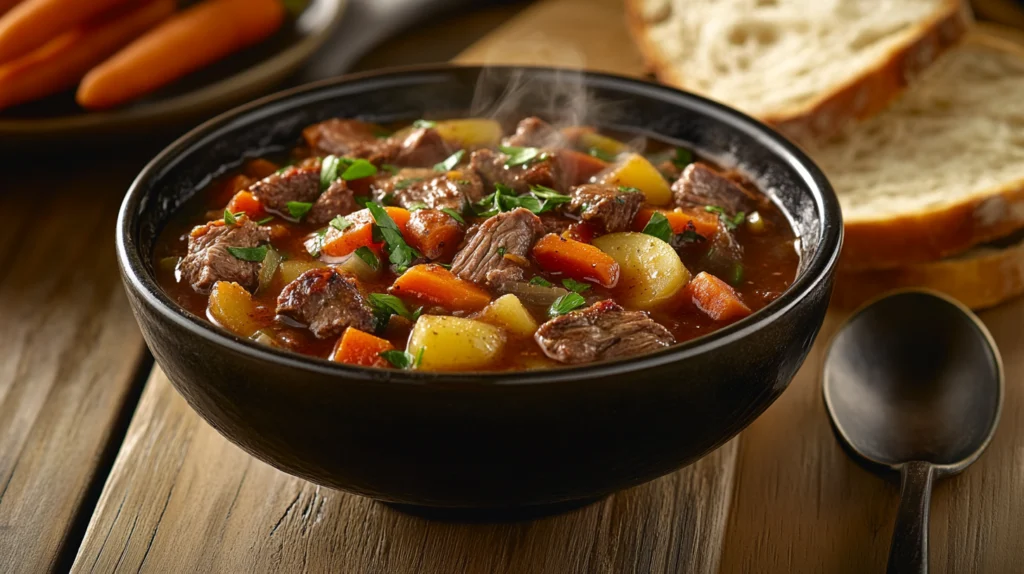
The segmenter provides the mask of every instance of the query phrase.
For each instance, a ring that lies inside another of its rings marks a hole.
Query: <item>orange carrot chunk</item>
[[[366,366],[386,367],[388,364],[379,354],[389,350],[394,350],[394,346],[388,341],[348,326],[339,342],[332,357],[334,361],[353,365]]]
[[[437,305],[449,310],[475,311],[484,308],[491,300],[490,294],[473,283],[459,278],[443,267],[435,264],[420,264],[412,267],[399,277],[389,289],[390,293],[400,297],[412,297],[426,303]]]
[[[632,231],[642,231],[650,220],[653,214],[657,212],[665,216],[675,234],[684,233],[689,227],[692,222],[694,232],[708,239],[712,238],[719,230],[719,219],[714,213],[694,213],[681,210],[670,210],[654,209],[644,207],[638,212],[632,223]]]
[[[559,272],[579,281],[589,281],[607,288],[615,287],[619,279],[620,268],[617,262],[610,256],[594,246],[553,234],[548,234],[541,238],[533,247],[533,257],[541,267],[547,271]]]
[[[187,74],[268,37],[279,28],[284,20],[285,12],[280,0],[205,0],[185,9],[129,45],[87,74],[79,87],[76,98],[79,104],[88,109],[103,109],[116,106],[153,91]]]
[[[566,179],[569,185],[576,185],[586,183],[595,175],[608,167],[608,163],[591,155],[570,149],[563,148],[556,151],[556,159],[558,163],[560,172]]]
[[[325,255],[331,257],[342,257],[351,253],[360,247],[366,246],[378,252],[381,244],[373,242],[372,232],[373,220],[368,209],[363,209],[345,217],[353,224],[340,233],[336,234],[325,242],[321,252]],[[385,207],[386,212],[397,225],[401,234],[407,236],[407,228],[411,214],[408,210],[396,207]]]
[[[730,322],[743,318],[751,314],[750,308],[745,305],[733,288],[720,279],[706,272],[701,272],[692,279],[687,288],[694,304],[715,321]]]
[[[237,192],[229,202],[226,209],[233,214],[244,213],[248,215],[250,219],[257,221],[266,217],[266,212],[258,198],[248,191],[243,190]]]

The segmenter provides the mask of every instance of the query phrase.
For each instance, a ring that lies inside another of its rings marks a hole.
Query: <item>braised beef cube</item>
[[[751,191],[731,180],[723,174],[703,163],[692,163],[685,168],[679,178],[671,187],[676,205],[685,208],[712,206],[720,207],[731,215],[756,210],[761,202],[760,198]]]
[[[630,357],[655,351],[675,343],[675,338],[665,327],[651,319],[646,313],[639,311],[628,311],[613,301],[605,299],[584,309],[573,311],[550,320],[541,325],[534,335],[535,340],[547,356],[559,362],[573,364]]]
[[[470,229],[463,247],[456,255],[452,263],[452,272],[463,279],[490,286],[496,287],[510,281],[521,281],[525,274],[520,264],[524,261],[538,236],[544,233],[543,225],[538,217],[522,207],[511,211],[498,214],[487,219],[482,223]]]
[[[288,202],[314,202],[320,194],[320,165],[319,160],[303,162],[299,165],[289,167],[277,173],[272,174],[250,186],[249,190],[261,203],[267,209],[282,214],[288,214],[287,206]]]
[[[504,146],[545,148],[543,147],[561,147],[565,145],[565,139],[559,131],[546,122],[536,117],[528,117],[519,122],[514,134],[505,138],[502,142]]]
[[[558,213],[551,212],[547,212],[539,215],[545,234],[552,233],[560,235],[567,230],[572,225],[573,221],[565,217]]]
[[[179,265],[181,279],[189,283],[196,292],[209,293],[215,283],[219,281],[234,282],[251,291],[258,285],[258,275],[261,263],[241,259],[231,254],[227,248],[252,248],[269,241],[270,237],[268,229],[259,226],[244,215],[240,215],[233,225],[226,224],[221,220],[211,222],[193,229],[188,239],[188,252]]]
[[[509,156],[489,149],[482,149],[472,152],[470,163],[470,168],[482,177],[486,189],[493,189],[497,183],[510,187],[516,194],[522,194],[530,191],[530,185],[539,185],[557,189],[561,188],[556,159],[552,155],[548,155],[541,159],[537,159],[523,165],[506,166]]]
[[[408,208],[421,203],[430,208],[437,209],[449,208],[461,213],[469,204],[479,201],[482,197],[483,184],[476,174],[469,172],[450,172],[440,175],[435,172],[433,177],[415,182],[407,186],[398,186],[393,195],[395,204]]]
[[[313,152],[319,155],[333,155],[367,159],[376,164],[388,162],[398,154],[400,143],[391,138],[378,138],[379,127],[360,120],[335,118],[306,127],[303,131],[303,137]]]
[[[571,210],[580,212],[582,220],[592,224],[607,232],[615,232],[627,230],[645,200],[644,195],[640,192],[624,190],[618,186],[605,184],[584,184],[573,188],[570,193],[571,199],[569,206]]]
[[[318,338],[323,339],[338,336],[349,326],[364,331],[371,331],[373,327],[373,317],[371,308],[360,293],[355,280],[352,276],[340,273],[334,268],[329,267],[308,270],[286,286],[278,296],[276,312],[308,326],[309,330]]]
[[[445,259],[453,255],[464,235],[464,226],[448,213],[433,209],[420,209],[411,214],[407,227],[408,242],[429,260]]]
[[[451,155],[454,151],[434,128],[420,128],[413,131],[398,143],[398,149],[393,161],[398,164],[405,166],[426,167],[431,166],[442,161]]]
[[[339,215],[347,215],[359,209],[354,198],[354,194],[345,181],[340,179],[335,182],[315,200],[311,209],[305,217],[305,221],[316,226],[324,226],[335,217]]]

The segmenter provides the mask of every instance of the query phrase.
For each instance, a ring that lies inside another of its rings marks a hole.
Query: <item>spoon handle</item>
[[[903,465],[901,472],[901,498],[896,520],[889,556],[887,570],[887,574],[925,574],[928,570],[928,520],[933,478],[933,466],[927,462],[913,461]]]

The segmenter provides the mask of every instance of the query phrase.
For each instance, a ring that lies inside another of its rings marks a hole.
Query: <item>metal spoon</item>
[[[1003,369],[999,352],[987,329],[970,310],[948,297],[923,291],[902,291],[878,300],[857,312],[836,334],[826,356],[823,381],[824,399],[836,434],[848,452],[874,469],[899,471],[901,476],[901,496],[888,563],[888,573],[927,573],[928,543],[928,517],[933,479],[957,474],[978,458],[991,439],[998,422],[1004,393]]]

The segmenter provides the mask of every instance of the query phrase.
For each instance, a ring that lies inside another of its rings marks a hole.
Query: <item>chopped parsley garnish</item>
[[[313,205],[312,203],[304,202],[291,201],[286,203],[286,207],[290,215],[297,220],[301,220],[311,209]]]
[[[366,159],[356,159],[347,167],[341,175],[341,178],[346,181],[354,180],[372,176],[378,173],[377,167]]]
[[[268,216],[256,222],[259,225],[264,225],[272,221],[273,221],[274,217],[272,216]]]
[[[683,148],[676,148],[675,155],[671,160],[674,166],[681,170],[693,162],[693,155],[690,150]]]
[[[534,276],[528,283],[531,285],[535,285],[543,287],[551,287],[553,286],[551,282],[540,276]]]
[[[504,246],[499,246],[496,251],[497,251],[498,255],[503,257],[506,254],[507,250]]]
[[[718,206],[710,205],[705,206],[705,211],[717,214],[720,220],[728,230],[735,230],[738,226],[744,222],[746,216],[745,212],[740,212],[730,217],[724,209]]]
[[[547,154],[538,148],[532,147],[498,146],[501,151],[509,156],[505,163],[505,167],[512,167],[522,165],[526,165],[535,161],[540,161],[548,158]]]
[[[253,262],[260,262],[264,260],[267,254],[269,248],[265,245],[255,247],[227,247],[227,251],[236,258],[244,261]]]
[[[730,277],[730,281],[731,285],[736,286],[742,282],[745,274],[743,265],[737,261],[733,267],[732,272]]]
[[[353,197],[353,198],[357,205],[366,206],[366,204],[372,202],[372,197],[368,196],[361,195],[357,195]]]
[[[412,311],[409,310],[401,299],[393,295],[381,293],[373,293],[368,296],[369,302],[375,311],[387,312],[390,315],[398,315],[414,322],[422,314],[422,306]]]
[[[324,245],[327,232],[327,228],[324,228],[317,231],[314,236],[307,244],[307,251],[313,258],[319,258]]]
[[[376,271],[380,268],[381,263],[377,255],[366,246],[361,246],[354,251],[354,254],[364,262],[372,269]]]
[[[654,212],[642,231],[643,233],[657,238],[668,243],[671,241],[673,234],[672,228],[666,216],[659,212]]]
[[[392,192],[388,192],[383,195],[380,200],[380,203],[384,205],[392,205],[396,195]]]
[[[618,154],[612,154],[602,150],[598,148],[591,148],[586,152],[590,155],[596,158],[606,162],[612,162],[616,160]]]
[[[705,237],[697,233],[692,221],[687,223],[687,228],[681,233],[677,234],[674,238],[674,242],[680,244],[694,243],[706,241]]]
[[[618,191],[625,193],[642,193],[642,191],[636,187],[626,186],[618,186]]]
[[[343,231],[354,224],[351,221],[340,215],[338,215],[329,222],[329,225],[333,228],[339,231]]]
[[[422,119],[418,119],[412,123],[412,127],[417,128],[433,128],[438,124],[434,121]]]
[[[232,226],[237,224],[237,218],[245,214],[244,212],[240,212],[232,214],[228,209],[224,209],[223,219],[226,225],[232,225]]]
[[[411,212],[430,208],[427,204],[421,201],[412,201],[407,204],[407,210]]]
[[[408,178],[397,181],[393,187],[397,190],[403,190],[420,181],[422,181],[422,178]]]
[[[391,174],[396,174],[400,171],[399,167],[392,164],[384,163],[379,168]]]
[[[320,181],[320,187],[321,191],[326,190],[337,179],[339,167],[343,161],[338,157],[333,155],[328,155],[321,160]]]
[[[366,206],[372,215],[374,222],[372,229],[374,236],[379,235],[385,244],[385,248],[389,255],[389,261],[401,272],[408,268],[416,258],[421,257],[420,253],[406,243],[396,224],[384,208],[376,204],[367,202]]]
[[[578,293],[572,292],[558,297],[552,304],[548,312],[549,316],[554,317],[560,316],[568,313],[586,304],[586,302],[583,296]]]
[[[567,278],[562,280],[562,284],[566,287],[565,288],[575,293],[582,293],[590,289],[591,285],[577,281],[571,278]]]
[[[466,223],[464,218],[458,212],[453,209],[449,208],[442,208],[441,211],[447,214],[458,222],[464,224]]]
[[[465,153],[465,150],[461,149],[451,155],[445,160],[434,165],[433,170],[441,172],[446,172],[455,168],[462,159]]]
[[[394,367],[405,370],[416,369],[422,362],[422,358],[425,347],[421,347],[418,353],[415,357],[406,351],[393,349],[391,350],[380,352],[379,355],[390,363]]]
[[[474,210],[480,217],[490,217],[499,213],[509,211],[521,207],[538,214],[553,210],[558,205],[569,202],[571,198],[552,189],[542,186],[531,186],[531,191],[526,194],[517,196],[511,188],[502,184],[495,184],[496,191],[482,199],[472,206]]]

